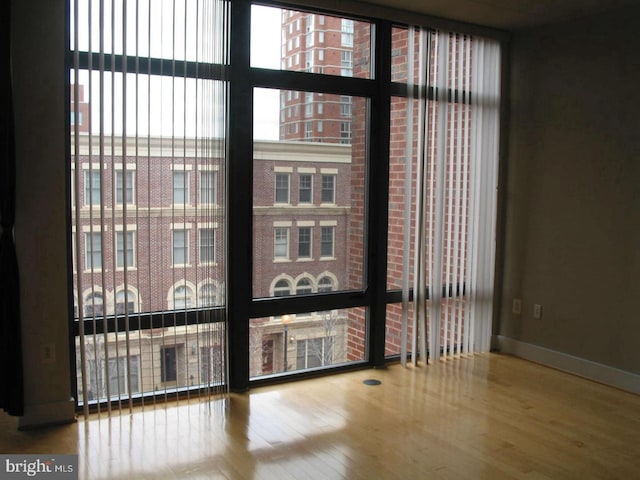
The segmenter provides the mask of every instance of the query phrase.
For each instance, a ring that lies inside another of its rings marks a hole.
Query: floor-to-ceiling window
[[[262,313],[250,319],[249,352],[250,378],[354,364],[364,364],[368,359],[368,301],[365,294],[369,282],[366,275],[369,205],[367,200],[370,156],[368,151],[371,98],[370,82],[374,75],[371,58],[373,23],[316,12],[253,5],[251,9],[251,50],[253,117],[252,302]],[[358,51],[359,63],[344,63],[345,52],[352,60],[355,47]],[[344,298],[354,298],[351,305],[344,305]],[[300,88],[286,88],[300,81]]]
[[[227,384],[222,351],[226,351],[225,303],[226,263],[226,110],[227,86],[225,70],[228,60],[228,1],[121,1],[91,0],[72,2],[70,23],[71,147],[71,225],[73,244],[74,329],[78,403],[85,406],[127,402],[148,396],[189,394],[190,389],[216,391]]]
[[[388,357],[438,358],[441,352],[459,353],[486,348],[491,304],[499,91],[499,45],[474,37],[367,17],[366,12],[339,14],[305,8],[282,8],[240,0],[133,2],[98,0],[80,3],[71,19],[72,221],[79,398],[84,403],[180,392],[226,384],[237,390],[281,376],[385,363]]]

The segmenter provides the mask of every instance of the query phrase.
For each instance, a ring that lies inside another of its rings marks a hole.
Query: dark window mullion
[[[371,100],[371,112],[369,122],[369,181],[367,195],[369,217],[368,217],[367,282],[371,296],[368,319],[368,343],[369,363],[375,366],[383,366],[385,361],[386,288],[387,275],[388,213],[389,168],[391,91],[391,42],[392,24],[387,21],[378,21],[375,26],[374,39],[375,77],[377,81],[377,89]]]
[[[247,178],[253,178],[253,129],[253,85],[249,82],[251,13],[251,2],[247,0],[234,0],[232,7],[230,49],[231,66],[229,70],[228,137],[228,159],[227,178],[228,182],[227,223],[228,227],[227,256],[227,300],[229,316],[228,331],[229,388],[233,391],[244,391],[248,389],[250,369],[249,362],[251,286],[252,285],[253,199],[252,182],[247,186]]]
[[[331,75],[315,74],[303,72],[274,70],[258,68],[251,68],[249,74],[252,85],[256,87],[273,88],[285,90],[293,90],[309,92],[319,92],[331,94],[372,97],[371,96],[375,95],[377,81],[370,79],[365,79],[353,77],[343,77]]]
[[[347,292],[313,293],[306,295],[295,295],[283,297],[271,297],[256,299],[251,303],[251,318],[257,318],[287,314],[304,313],[315,311],[323,311],[327,310],[352,308],[366,306],[370,303],[371,296],[365,291],[357,291],[355,292]]]
[[[129,56],[124,57],[118,54],[104,54],[104,59],[105,71],[123,72],[123,67],[126,61],[126,73],[131,74],[151,75],[166,76],[180,78],[197,78],[215,80],[220,80],[226,77],[227,66],[219,64],[201,64],[191,61],[176,60]],[[88,70],[90,65],[99,65],[100,53],[78,52],[79,59],[78,68],[82,70]]]

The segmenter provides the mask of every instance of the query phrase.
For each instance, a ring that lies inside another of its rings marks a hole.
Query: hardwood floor
[[[498,354],[483,354],[416,368],[393,365],[383,370],[368,370],[256,389],[247,394],[136,409],[133,414],[96,415],[72,425],[25,432],[15,430],[15,419],[1,415],[0,453],[79,453],[80,479],[188,479],[197,478],[287,480],[292,479],[493,479],[509,478],[542,479],[640,478],[640,397],[519,359]],[[383,382],[378,386],[367,386],[362,381],[373,378]]]

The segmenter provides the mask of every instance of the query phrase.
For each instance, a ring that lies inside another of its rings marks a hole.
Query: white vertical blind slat
[[[132,407],[134,399],[142,394],[161,391],[179,396],[201,381],[218,392],[227,375],[211,372],[211,368],[226,368],[226,363],[204,356],[214,346],[226,352],[224,334],[226,327],[218,328],[225,315],[223,309],[212,310],[210,289],[201,290],[202,285],[223,285],[225,281],[212,262],[199,262],[199,225],[225,227],[220,205],[199,205],[200,170],[219,173],[215,180],[224,179],[225,139],[213,137],[224,133],[218,119],[224,121],[225,89],[214,86],[225,81],[192,79],[186,71],[176,78],[174,68],[187,59],[201,68],[213,68],[206,63],[227,61],[228,18],[212,18],[230,14],[226,0],[169,0],[155,1],[92,0],[84,3],[77,0],[72,3],[73,61],[71,76],[74,104],[71,109],[77,122],[72,129],[73,159],[74,277],[78,311],[78,364],[80,397],[86,415],[94,402],[100,412],[102,402],[110,413],[112,401],[117,408]],[[153,247],[158,239],[140,232],[156,231],[158,220],[189,227],[188,263],[158,270],[158,264],[165,265],[173,246],[171,232],[158,231],[162,248]],[[160,382],[163,361],[160,346],[176,346],[178,383]],[[164,205],[165,199],[172,196],[172,171],[183,170],[182,189],[189,197],[180,205]],[[162,330],[132,331],[132,319],[142,320],[142,315],[153,315]],[[181,309],[175,312],[175,286],[193,285]],[[174,297],[163,291],[167,304],[159,305],[156,291],[169,283]],[[85,129],[80,133],[81,108],[87,108]],[[140,71],[140,54],[148,60],[149,72]],[[224,201],[224,185],[215,185],[218,199]],[[161,58],[160,71],[152,71],[152,59]],[[93,334],[86,335],[85,320],[93,323]],[[222,251],[215,234],[211,248]],[[208,310],[187,313],[187,309],[204,307]],[[145,282],[148,288],[141,296],[139,286]],[[163,211],[157,216],[148,214],[155,208]],[[219,293],[212,300],[218,305],[222,297]],[[81,99],[83,84],[88,99]],[[146,192],[140,189],[145,182],[149,187]],[[82,57],[89,64],[80,68]]]
[[[407,152],[405,174],[414,175],[410,164],[416,161],[416,180],[415,214],[413,219],[405,213],[405,223],[414,221],[414,316],[412,346],[415,358],[419,348],[417,340],[420,334],[420,315],[428,318],[428,349],[430,358],[435,360],[474,351],[488,351],[490,345],[495,249],[496,190],[499,119],[499,65],[500,45],[494,41],[437,31],[431,36],[429,62],[433,72],[427,73],[431,81],[419,84],[433,86],[433,100],[418,99],[418,111],[424,107],[424,118],[418,114],[417,150],[412,137],[416,122],[413,113],[416,107],[411,96],[408,100],[406,143]],[[406,302],[408,268],[403,264],[403,302]],[[413,200],[405,178],[406,206]],[[428,288],[430,300],[421,302],[420,293]],[[421,175],[421,159],[428,160]],[[410,44],[416,39],[411,29],[409,35]],[[409,72],[423,69],[422,65],[415,65]],[[406,362],[406,350],[401,351],[402,362]],[[409,79],[408,91],[413,93],[413,85]],[[413,49],[409,48],[409,58],[413,60]],[[404,262],[407,257],[405,244]],[[403,331],[402,342],[406,345]],[[423,244],[425,255],[421,256]]]

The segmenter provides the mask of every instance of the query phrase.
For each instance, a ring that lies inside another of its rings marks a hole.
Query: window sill
[[[291,259],[285,258],[275,258],[273,261],[273,263],[291,263],[292,261]]]

